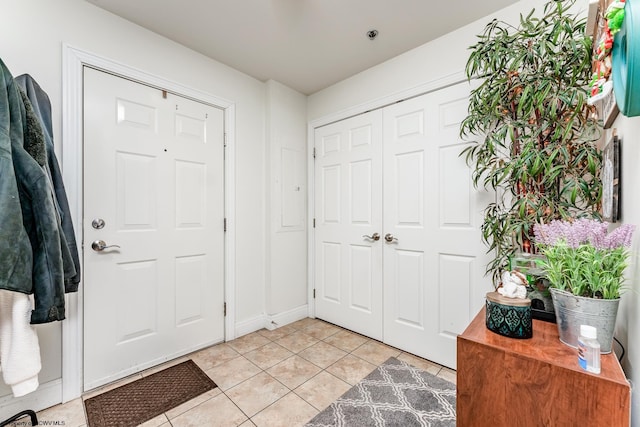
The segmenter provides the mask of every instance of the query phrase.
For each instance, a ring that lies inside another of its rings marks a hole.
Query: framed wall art
[[[620,141],[614,131],[613,137],[604,148],[603,152],[602,175],[603,192],[602,199],[602,214],[603,220],[614,223],[620,219],[621,208],[620,191]]]

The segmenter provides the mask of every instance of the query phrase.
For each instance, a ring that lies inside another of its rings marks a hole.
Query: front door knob
[[[371,240],[376,241],[377,241],[381,238],[380,237],[379,233],[375,232],[377,233],[373,233],[371,236],[367,235],[366,235],[361,236]]]
[[[101,240],[97,240],[93,242],[92,242],[91,246],[93,250],[99,252],[105,250],[103,249],[112,248],[120,248],[120,246],[118,245],[106,245],[105,241]]]

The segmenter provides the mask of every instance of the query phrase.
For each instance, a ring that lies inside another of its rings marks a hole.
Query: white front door
[[[454,369],[456,365],[456,338],[467,326],[482,306],[485,294],[491,287],[489,278],[484,276],[487,261],[486,248],[481,240],[482,213],[492,197],[489,193],[474,189],[469,168],[460,153],[464,145],[459,136],[460,123],[467,114],[469,87],[463,83],[393,105],[384,109],[384,233],[390,236],[384,243],[384,342]]]
[[[376,339],[382,340],[382,278],[381,274],[382,256],[382,242],[373,238],[376,232],[379,236],[382,231],[382,146],[381,111],[377,110],[317,129],[315,133],[316,158],[315,165],[315,283],[316,289],[315,310],[318,317]]]
[[[223,222],[224,122],[222,110],[152,88],[85,67],[84,75],[84,386],[87,390],[205,346],[224,340],[223,284],[224,247]],[[100,249],[102,241],[108,247]]]

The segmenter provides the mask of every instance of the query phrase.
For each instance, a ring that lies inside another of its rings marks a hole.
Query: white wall
[[[306,180],[306,107],[307,97],[277,82],[270,80],[267,84],[267,134],[268,158],[266,186],[267,200],[267,215],[266,219],[267,239],[267,251],[266,315],[269,322],[273,321],[280,325],[307,315],[307,258],[306,243],[307,239],[306,216],[307,187]]]
[[[265,269],[265,193],[264,188],[265,166],[265,111],[266,93],[265,84],[239,72],[104,11],[82,0],[58,0],[54,1],[20,0],[5,3],[4,11],[0,16],[0,56],[14,76],[29,72],[48,93],[52,103],[54,135],[57,155],[61,159],[61,147],[64,142],[61,131],[62,87],[62,44],[67,43],[73,46],[208,93],[214,96],[234,102],[236,106],[236,173],[235,216],[236,236],[236,323],[264,313]],[[41,352],[45,365],[41,381],[60,377],[60,324],[39,328],[42,346]],[[0,397],[9,392],[0,385]],[[69,194],[70,199],[78,198],[78,194]]]
[[[621,191],[622,213],[621,222],[635,224],[636,229],[633,241],[631,262],[626,272],[628,288],[623,295],[618,315],[615,335],[625,347],[626,351],[623,361],[623,367],[628,378],[632,381],[634,388],[632,395],[632,426],[640,426],[640,394],[638,390],[640,383],[640,336],[640,198],[637,191],[640,186],[640,170],[637,166],[640,158],[640,145],[637,140],[640,133],[640,117],[628,118],[620,114],[613,125],[621,141]],[[610,140],[610,132],[608,132],[606,141]]]

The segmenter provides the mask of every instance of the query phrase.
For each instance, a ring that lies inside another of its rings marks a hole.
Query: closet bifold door
[[[382,145],[381,110],[376,110],[316,129],[315,134],[316,157],[315,162],[315,286],[316,290],[315,309],[316,317],[382,341],[382,241],[379,237],[382,233]]]
[[[480,227],[483,210],[492,196],[476,190],[472,184],[470,169],[459,155],[466,143],[459,138],[460,121],[466,117],[469,87],[466,82],[386,107],[383,112],[384,230],[385,241],[383,254],[384,342],[388,344],[454,369],[456,365],[456,339],[482,306],[484,296],[490,285],[484,274],[487,251],[481,241]]]
[[[318,128],[315,132],[315,256],[316,316],[408,352],[452,368],[456,367],[456,339],[482,307],[485,293],[493,288],[484,273],[487,257],[480,230],[483,211],[494,195],[473,188],[470,169],[459,154],[467,143],[459,138],[460,123],[466,116],[470,86],[465,82]]]

